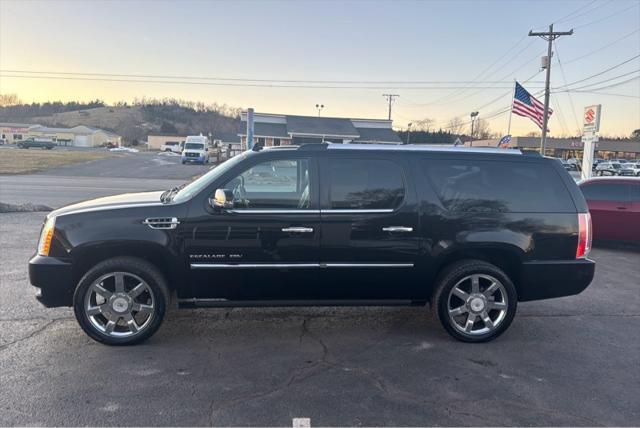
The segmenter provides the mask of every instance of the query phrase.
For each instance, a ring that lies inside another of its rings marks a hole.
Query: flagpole
[[[514,85],[512,93],[512,96],[511,105],[509,117],[507,134],[505,135],[510,135],[510,130],[512,117],[514,100],[515,95],[515,91],[516,79],[514,79]]]

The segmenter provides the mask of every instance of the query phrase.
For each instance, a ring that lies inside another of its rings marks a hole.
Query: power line
[[[441,80],[407,81],[378,81],[356,80],[302,80],[268,79],[234,78],[203,76],[178,76],[174,75],[138,74],[95,73],[89,72],[70,72],[48,71],[22,70],[0,69],[0,72],[7,73],[16,73],[44,75],[83,76],[110,77],[161,79],[197,80],[218,81],[243,82],[252,83],[250,82],[295,83],[339,84],[443,84],[458,84],[473,83],[476,81],[445,81]],[[480,83],[492,84],[507,83],[509,81],[495,81],[481,81]]]
[[[570,86],[593,78],[606,73],[632,61],[635,59],[640,57],[640,54],[632,57],[607,69],[587,77],[570,83],[565,86]]]
[[[132,79],[123,79],[91,77],[61,76],[44,76],[0,74],[0,78],[46,79],[60,80],[87,81],[123,82],[136,83],[163,84],[177,84],[207,86],[240,87],[282,88],[299,89],[350,89],[373,90],[383,90],[387,89],[400,90],[437,90],[458,89],[465,88],[465,86],[366,86],[314,85],[295,85],[236,83],[208,82],[202,82],[171,80],[154,80]],[[506,89],[508,86],[486,86],[482,89]]]
[[[618,82],[613,84],[600,87],[596,88],[591,88],[590,90],[594,91],[599,90],[611,88],[621,86],[632,81],[640,79],[640,76],[636,76],[621,82]],[[593,85],[587,85],[582,87],[576,88],[571,89],[573,90],[577,90]]]
[[[607,1],[602,1],[594,7],[590,9],[587,8],[595,2],[592,2],[582,8],[575,11],[577,12],[582,11],[574,16],[567,16],[568,19],[562,19],[558,21],[554,22],[554,24],[560,23],[563,21],[572,21],[585,15],[590,15],[594,11],[604,6],[613,2],[613,0]]]
[[[585,54],[571,59],[572,60],[566,61],[563,63],[566,65],[575,62],[596,53],[601,51],[627,38],[631,36],[636,33],[640,32],[640,27],[632,32],[627,34],[626,35],[607,44],[597,49]]]
[[[640,99],[640,96],[625,94],[609,93],[597,91],[589,90],[565,90],[561,91],[554,91],[554,93],[559,92],[585,93],[602,95],[607,96],[611,96],[624,97],[629,98]]]
[[[593,0],[586,5],[582,6],[582,5],[577,9],[570,13],[552,22],[555,24],[559,23],[565,20],[575,14],[579,12],[583,11],[587,8],[589,8],[592,4],[596,3],[597,0]],[[546,26],[544,27],[538,27],[541,28],[546,28]],[[579,14],[579,16],[581,15],[583,14]]]
[[[472,84],[465,88],[461,88],[461,90],[451,92],[430,102],[426,103],[418,104],[424,106],[439,104],[443,100],[447,99],[449,101],[441,104],[447,104],[458,101],[459,99],[456,100],[455,97],[460,95],[468,89],[474,88]],[[504,58],[512,51],[523,41],[526,39],[526,35],[520,39],[510,48],[502,55],[477,75],[471,83],[475,83],[477,81],[483,76]],[[511,61],[529,48],[532,43],[529,43],[525,48],[519,51],[514,57],[510,59]],[[496,74],[494,73],[488,75],[490,76]]]
[[[591,86],[595,86],[613,81],[622,77],[626,77],[626,76],[640,72],[640,68],[614,77],[613,77],[596,82],[590,83],[579,87],[569,88],[567,89],[582,89],[587,88]],[[566,88],[566,86],[562,87],[559,88]]]
[[[587,26],[599,23],[619,14],[631,9],[634,7],[638,6],[640,3],[635,3],[629,7],[619,10],[618,11],[599,19],[579,25],[574,27],[576,29],[582,28]]]
[[[567,96],[569,100],[571,111],[576,129],[580,129],[579,120],[578,122],[577,116],[572,98],[569,92],[567,92]],[[557,42],[555,51],[559,67],[560,67],[561,73],[565,87],[567,83],[566,77],[563,66],[561,61]],[[560,103],[556,99],[556,104]]]

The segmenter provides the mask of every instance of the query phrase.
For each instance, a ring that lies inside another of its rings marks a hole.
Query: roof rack
[[[415,145],[411,144],[407,145],[393,144],[376,144],[365,143],[361,144],[331,144],[326,147],[330,150],[378,150],[401,151],[443,152],[476,153],[485,153],[509,155],[523,155],[522,151],[518,149],[507,149],[491,147],[459,147],[448,145]]]

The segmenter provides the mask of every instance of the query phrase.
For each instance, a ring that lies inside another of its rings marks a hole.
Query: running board
[[[185,299],[178,299],[178,308],[188,308],[211,307],[215,308],[236,307],[296,307],[341,306],[422,306],[426,304],[426,301],[417,301],[405,299],[347,300],[233,300],[209,298],[189,298]]]

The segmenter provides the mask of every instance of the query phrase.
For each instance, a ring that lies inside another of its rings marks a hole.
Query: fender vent
[[[145,219],[142,223],[147,225],[153,229],[175,229],[180,222],[177,218],[173,217],[168,217],[164,218],[149,218]]]

